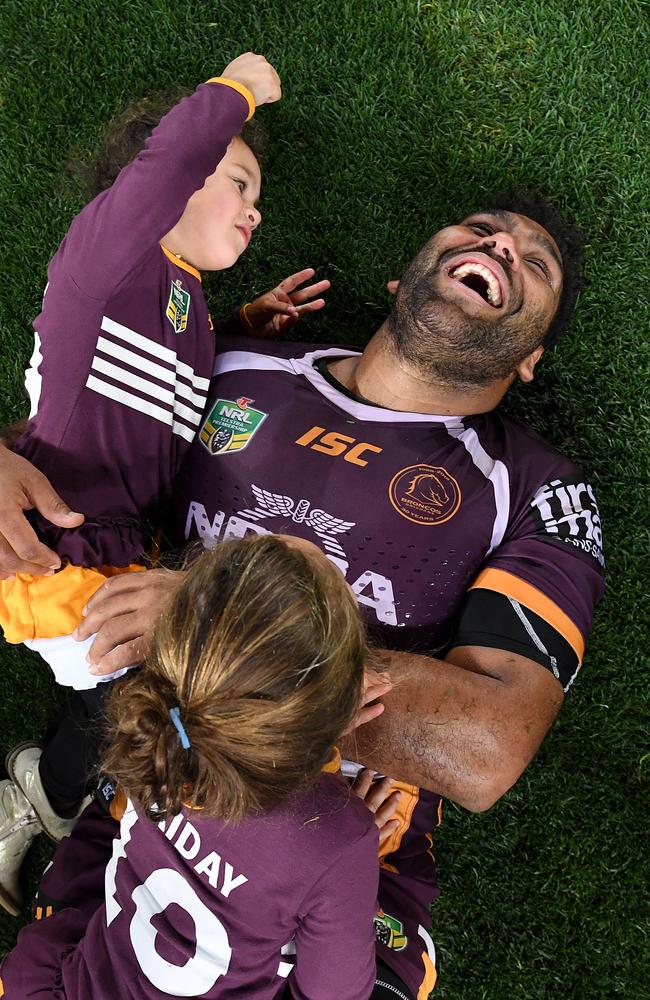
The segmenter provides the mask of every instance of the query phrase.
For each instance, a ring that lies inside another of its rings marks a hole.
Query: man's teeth
[[[482,265],[475,262],[471,262],[460,266],[451,273],[451,277],[459,281],[470,275],[477,275],[484,279],[487,285],[487,298],[490,304],[495,307],[501,306],[502,302],[501,290],[497,279],[490,269]]]

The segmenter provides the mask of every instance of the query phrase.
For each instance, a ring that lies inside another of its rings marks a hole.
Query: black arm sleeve
[[[575,651],[562,635],[539,615],[510,597],[492,590],[477,588],[471,590],[465,598],[449,648],[461,646],[482,646],[510,651],[536,661],[553,673],[567,692],[580,667]]]

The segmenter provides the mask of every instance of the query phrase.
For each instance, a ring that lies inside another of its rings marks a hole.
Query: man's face
[[[473,214],[458,224],[443,229],[432,237],[411,263],[400,285],[394,321],[391,325],[404,354],[426,371],[431,364],[437,376],[468,384],[484,384],[507,375],[542,342],[556,312],[562,291],[563,273],[560,251],[549,233],[531,219],[515,213],[493,211]]]

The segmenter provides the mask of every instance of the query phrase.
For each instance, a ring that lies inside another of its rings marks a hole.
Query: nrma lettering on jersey
[[[252,490],[258,505],[238,512],[226,518],[225,512],[217,510],[211,518],[203,504],[193,500],[189,504],[185,528],[185,538],[189,540],[196,533],[206,548],[211,548],[220,541],[243,537],[248,533],[267,534],[275,533],[258,522],[279,517],[278,531],[282,531],[288,519],[311,528],[327,557],[347,576],[349,563],[338,537],[355,527],[355,523],[336,518],[320,508],[312,508],[310,501],[303,499],[296,501],[285,495],[271,493],[253,485]],[[398,626],[398,621],[392,580],[371,570],[365,570],[355,581],[349,581],[359,603],[372,611],[380,624]]]

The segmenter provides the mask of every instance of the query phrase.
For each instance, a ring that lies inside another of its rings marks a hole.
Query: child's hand
[[[275,288],[242,307],[240,314],[242,321],[252,334],[259,337],[277,336],[304,316],[324,308],[325,301],[320,295],[330,287],[330,282],[325,279],[301,289],[297,287],[312,278],[315,273],[314,269],[307,268],[284,279]]]
[[[359,708],[349,726],[343,731],[342,736],[346,736],[352,733],[356,728],[370,722],[384,712],[384,704],[379,700],[393,689],[390,675],[386,672],[378,672],[366,666],[364,673],[363,688]]]
[[[400,791],[391,791],[392,781],[387,776],[375,782],[376,772],[363,767],[350,787],[360,797],[375,816],[375,823],[379,830],[379,847],[380,853],[384,844],[399,825],[399,820],[392,819],[400,801]]]
[[[387,288],[390,294],[396,295],[399,285],[399,279],[395,280],[391,280],[387,282]]]
[[[221,75],[224,78],[235,81],[243,85],[252,93],[256,106],[278,101],[282,97],[280,77],[274,68],[263,56],[250,52],[246,52],[235,59],[226,67]]]

